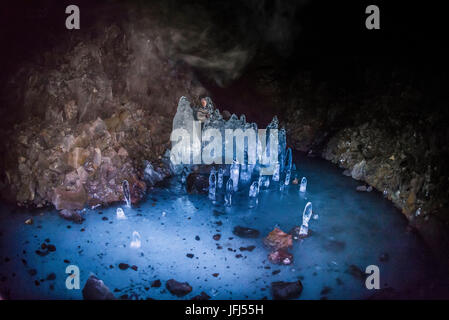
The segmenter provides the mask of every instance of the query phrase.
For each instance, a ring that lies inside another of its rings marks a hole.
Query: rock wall
[[[173,116],[180,96],[187,96],[193,101],[206,92],[195,79],[193,72],[185,63],[170,59],[169,51],[176,29],[166,27],[155,17],[156,11],[140,12],[133,7],[111,6],[109,15],[103,15],[93,24],[73,33],[49,50],[41,53],[18,69],[9,80],[5,90],[6,102],[16,117],[14,126],[4,128],[2,134],[6,138],[1,145],[2,152],[0,186],[2,198],[23,205],[40,207],[52,204],[58,209],[82,209],[85,205],[108,204],[123,199],[121,183],[125,179],[129,181],[132,201],[136,202],[141,198],[147,187],[144,171],[146,163],[150,162],[160,177],[166,176],[169,172],[161,163],[161,158],[168,147]]]
[[[331,84],[312,80],[312,77],[299,76],[287,88],[280,90],[283,98],[280,102],[285,111],[284,117],[290,145],[296,149],[307,153],[311,156],[320,156],[344,169],[343,173],[382,192],[409,220],[411,226],[416,227],[431,246],[438,251],[442,251],[446,257],[449,253],[449,188],[449,171],[444,159],[449,155],[449,148],[447,144],[449,132],[446,122],[448,111],[444,101],[445,90],[436,85],[419,83],[415,77],[409,77],[405,74],[399,75],[394,70],[387,75],[387,83],[375,78],[372,70],[367,70],[366,81],[356,89],[348,90],[342,80],[337,90]],[[424,78],[437,81],[442,74]]]

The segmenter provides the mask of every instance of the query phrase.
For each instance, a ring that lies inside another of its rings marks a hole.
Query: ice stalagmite
[[[307,181],[306,177],[303,177],[301,180],[300,186],[300,190],[299,191],[303,193],[306,192],[307,185]]]
[[[278,162],[275,164],[274,171],[272,176],[272,180],[275,181],[279,181],[280,177],[280,165]]]
[[[229,178],[226,184],[225,202],[225,206],[226,206],[230,207],[232,204],[233,184],[234,185],[232,178]]]
[[[258,204],[258,198],[259,188],[258,183],[259,182],[255,181],[251,184],[249,191],[249,208],[255,208]]]
[[[230,168],[230,179],[232,179],[233,183],[233,191],[236,192],[238,191],[239,175],[240,170],[238,161],[234,160],[233,163]]]
[[[223,186],[223,182],[224,170],[221,168],[219,168],[218,173],[217,185],[220,190]]]
[[[118,220],[122,220],[127,219],[127,218],[122,208],[117,208],[116,212],[116,216]]]
[[[133,248],[140,248],[141,246],[141,239],[140,234],[136,231],[134,231],[132,235],[132,239],[133,239],[131,243],[130,242],[130,247]]]
[[[211,170],[209,178],[209,191],[208,196],[210,200],[211,200],[214,204],[216,200],[216,172],[215,170]]]
[[[285,185],[289,185],[291,176],[291,171],[289,168],[286,172],[285,179],[284,185],[285,183]]]
[[[245,183],[251,180],[251,173],[249,169],[249,166],[245,164],[242,164],[241,167],[240,180],[244,183]]]
[[[187,176],[187,169],[185,166],[182,171],[181,178],[181,182],[183,185],[186,184]]]
[[[286,171],[290,170],[291,172],[292,166],[292,152],[291,148],[288,148],[286,157],[285,168]]]
[[[127,180],[124,180],[122,184],[123,194],[126,202],[126,206],[130,208],[131,207],[131,203],[130,194],[129,184]]]
[[[303,213],[302,224],[298,235],[304,237],[308,235],[308,224],[310,219],[312,215],[312,203],[310,202],[308,202],[305,207]]]

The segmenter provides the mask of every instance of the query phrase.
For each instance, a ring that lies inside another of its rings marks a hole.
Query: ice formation
[[[194,111],[186,97],[182,97],[179,101],[177,111],[173,120],[173,131],[171,135],[172,147],[170,157],[175,173],[180,174],[184,166],[203,164],[225,164],[223,171],[229,171],[234,183],[233,187],[234,191],[238,191],[239,180],[244,184],[253,178],[253,174],[274,175],[274,180],[279,181],[279,176],[285,166],[285,158],[289,159],[286,148],[286,134],[284,129],[279,129],[279,122],[276,115],[266,129],[258,129],[257,123],[248,123],[244,114],[238,118],[234,113],[228,120],[224,120],[218,109],[215,108],[210,98],[206,98],[207,104],[206,112],[209,114],[203,119],[203,123],[195,120]],[[219,173],[217,181],[218,188],[222,188],[223,182]],[[239,174],[237,177],[237,169]]]
[[[131,243],[130,242],[130,247],[133,248],[140,248],[141,246],[141,239],[140,234],[136,231],[134,231],[132,235],[132,239],[133,239]]]
[[[225,206],[229,206],[228,207],[232,205],[232,201],[233,187],[234,184],[233,183],[232,178],[229,178],[226,184],[225,202]]]
[[[187,179],[187,175],[188,171],[186,167],[184,167],[181,174],[181,182],[184,186],[186,183]]]
[[[127,219],[127,218],[122,208],[117,208],[116,212],[116,216],[118,220],[122,220]]]
[[[130,194],[129,184],[127,180],[124,180],[122,184],[123,194],[125,199],[126,205],[129,209],[131,207],[131,203]]]
[[[234,160],[234,163],[231,165],[230,170],[230,179],[232,179],[233,183],[233,191],[236,192],[238,191],[239,175],[240,170],[238,161]]]
[[[302,236],[307,236],[308,232],[308,224],[310,219],[312,215],[312,203],[310,202],[308,202],[305,207],[303,212],[302,225],[301,224],[299,235]]]
[[[209,189],[208,196],[210,200],[214,203],[215,203],[216,199],[216,180],[217,180],[216,176],[216,172],[213,168],[210,173],[209,180]]]
[[[259,186],[257,181],[254,181],[251,185],[249,191],[249,208],[255,208],[258,204],[258,198],[259,190]]]
[[[301,180],[300,185],[300,189],[298,190],[302,193],[306,192],[307,185],[307,181],[306,177],[303,177]]]
[[[220,187],[220,190],[223,186],[223,180],[224,172],[223,168],[219,168],[217,176],[218,176],[217,181],[217,185],[219,189]]]

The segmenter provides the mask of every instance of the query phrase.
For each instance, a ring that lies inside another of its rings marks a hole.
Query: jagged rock
[[[209,179],[206,175],[194,172],[190,173],[187,177],[186,184],[186,189],[188,193],[204,193],[204,194],[208,192],[209,183]]]
[[[278,300],[295,299],[299,297],[301,293],[303,288],[302,284],[300,280],[299,280],[295,282],[285,282],[281,281],[277,282],[272,282],[271,285],[271,291],[274,299]]]
[[[59,215],[63,218],[67,220],[79,223],[83,222],[84,218],[83,217],[79,212],[75,210],[63,209],[64,210],[59,211]]]
[[[264,238],[263,243],[270,248],[274,250],[276,250],[284,248],[292,247],[293,242],[292,239],[292,235],[288,234],[284,232],[278,228],[275,228],[274,230],[270,232],[266,238]]]
[[[57,210],[61,210],[65,209],[72,210],[79,210],[83,209],[86,204],[87,200],[87,195],[85,190],[83,186],[79,186],[76,190],[71,191],[67,191],[64,187],[60,187],[55,189],[52,201],[54,205]]]
[[[171,279],[166,282],[166,287],[172,294],[178,296],[176,297],[180,297],[184,296],[192,291],[192,287],[186,282],[182,283],[177,281],[173,279]]]
[[[292,263],[293,261],[293,255],[290,253],[285,249],[280,249],[270,253],[268,256],[269,261],[275,264],[279,264],[288,265]]]
[[[258,238],[260,234],[260,233],[258,230],[246,227],[236,226],[233,230],[233,234],[234,234],[239,237],[244,238]]]
[[[198,295],[193,297],[191,300],[201,301],[202,300],[209,300],[211,297],[207,294],[204,292],[202,292]]]
[[[111,291],[109,289],[103,282],[103,281],[99,279],[95,276],[91,275],[88,279],[82,291],[84,301],[85,300],[114,300],[115,298]]]

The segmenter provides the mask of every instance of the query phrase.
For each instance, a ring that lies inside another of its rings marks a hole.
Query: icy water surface
[[[165,281],[172,278],[182,282],[188,282],[194,289],[182,299],[190,299],[203,291],[214,299],[271,299],[270,284],[274,281],[295,281],[300,279],[304,287],[300,299],[363,299],[371,297],[376,290],[366,290],[364,282],[353,270],[364,270],[369,265],[379,265],[381,287],[400,298],[445,298],[443,293],[447,288],[436,263],[420,239],[408,231],[405,219],[379,192],[361,193],[354,191],[359,183],[341,174],[342,170],[322,160],[295,156],[299,177],[306,176],[308,181],[306,196],[299,196],[299,185],[289,185],[282,194],[273,183],[270,190],[261,190],[257,209],[248,209],[248,188],[233,197],[233,207],[227,211],[222,205],[214,206],[206,195],[188,195],[179,184],[179,177],[171,179],[152,191],[139,207],[127,208],[125,204],[121,205],[128,219],[116,220],[117,206],[87,210],[83,224],[73,223],[60,218],[56,211],[22,212],[3,206],[0,218],[0,288],[2,295],[14,299],[82,299],[82,290],[66,290],[67,265],[77,265],[81,271],[81,289],[91,272],[101,278],[117,298],[140,299],[178,299],[165,289]],[[269,251],[262,245],[262,239],[276,226],[287,232],[301,223],[303,209],[307,201],[312,201],[314,217],[308,225],[312,235],[301,242],[295,241],[292,250],[294,261],[290,266],[273,265],[267,258]],[[256,239],[241,239],[231,232],[236,225],[259,229],[261,236]],[[36,253],[43,243],[54,245],[56,250],[42,257]],[[141,248],[130,248],[134,230],[141,235]],[[119,270],[119,263],[126,263],[138,269]],[[162,287],[151,287],[151,282],[158,279],[162,282]],[[241,251],[240,248],[254,245],[254,251]],[[33,226],[23,223],[30,217],[34,218]],[[218,241],[213,238],[217,233],[221,236]]]

